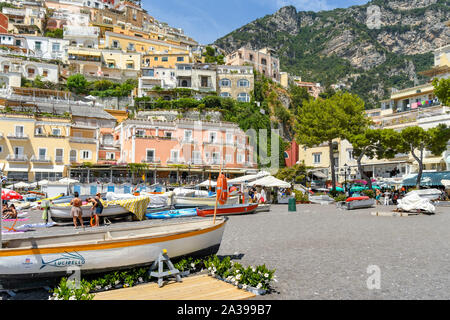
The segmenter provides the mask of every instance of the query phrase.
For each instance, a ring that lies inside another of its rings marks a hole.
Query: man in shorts
[[[73,219],[74,227],[74,229],[77,229],[77,218],[80,222],[81,228],[82,226],[83,228],[84,224],[82,216],[82,208],[81,210],[82,205],[82,201],[79,197],[78,191],[74,193],[74,198],[70,203],[71,206],[72,204],[71,215]]]

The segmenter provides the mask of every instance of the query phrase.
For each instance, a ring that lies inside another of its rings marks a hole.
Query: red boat
[[[255,213],[256,209],[258,208],[258,204],[244,204],[240,205],[234,205],[218,207],[217,210],[217,216],[222,215],[229,215],[250,214]],[[197,215],[200,216],[204,217],[209,216],[213,216],[214,214],[214,208],[208,207],[210,208],[207,208],[197,209]]]

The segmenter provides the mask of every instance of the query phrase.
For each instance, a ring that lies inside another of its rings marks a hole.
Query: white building
[[[69,40],[63,39],[45,37],[31,36],[24,36],[25,43],[24,47],[28,49],[34,56],[39,57],[45,59],[53,59],[60,60],[67,63],[67,53],[69,44]]]
[[[146,91],[152,90],[156,87],[159,87],[163,89],[171,89],[176,88],[177,82],[175,75],[175,69],[161,68],[141,68],[142,75],[139,79],[138,92],[138,97],[146,96]]]
[[[11,57],[0,55],[0,69],[3,73],[2,75],[10,73],[19,73],[25,78],[29,80],[34,80],[36,76],[40,76],[43,81],[49,81],[54,83],[58,83],[59,79],[59,69],[58,65],[49,63],[41,62],[30,61],[26,60],[16,57]],[[9,86],[15,86],[10,83]]]
[[[177,87],[191,89],[202,92],[208,92],[217,91],[217,66],[213,64],[177,64],[176,67],[175,74],[177,81]]]
[[[64,39],[69,41],[69,46],[75,47],[94,48],[98,48],[100,31],[99,27],[88,27],[82,26],[84,27],[72,26],[64,26]]]

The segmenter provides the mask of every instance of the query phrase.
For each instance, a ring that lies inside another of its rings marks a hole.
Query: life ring
[[[220,204],[223,205],[227,202],[228,194],[228,190],[227,181],[226,177],[222,174],[221,174],[218,179],[217,182],[217,188],[216,186],[217,194],[217,199]]]
[[[93,215],[90,220],[90,225],[91,227],[95,227],[97,224],[99,217],[97,215]]]
[[[361,197],[355,197],[349,198],[345,201],[347,202],[358,201],[367,200],[371,199],[367,196],[363,196]]]

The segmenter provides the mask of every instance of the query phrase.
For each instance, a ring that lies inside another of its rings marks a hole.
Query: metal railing
[[[76,143],[81,143],[96,144],[97,142],[98,141],[94,138],[76,137],[70,137],[69,142]]]
[[[28,135],[26,134],[19,134],[15,133],[11,133],[7,135],[8,139],[19,139],[23,140],[25,139],[29,139]]]
[[[146,157],[140,162],[148,164],[160,164],[161,162],[160,158],[154,157]]]
[[[28,160],[28,156],[26,155],[20,155],[12,154],[14,155],[9,154],[6,159],[7,161],[14,162],[27,162]]]
[[[45,156],[37,156],[33,155],[30,160],[31,162],[42,163],[47,163],[51,162],[51,159],[49,157]]]

